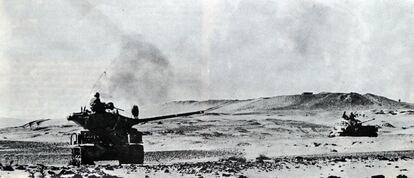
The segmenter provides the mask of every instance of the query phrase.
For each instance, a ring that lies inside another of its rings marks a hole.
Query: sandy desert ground
[[[387,177],[414,177],[414,106],[408,103],[399,102],[371,94],[343,93],[321,93],[310,95],[297,95],[270,97],[244,100],[179,101],[166,103],[151,109],[142,108],[147,116],[198,110],[219,106],[203,115],[177,118],[137,125],[137,129],[145,133],[144,142],[146,152],[144,165],[119,165],[115,162],[97,162],[96,166],[71,167],[66,165],[70,158],[69,135],[83,129],[78,126],[63,119],[47,120],[31,127],[25,125],[0,129],[0,147],[1,177],[39,177],[43,176],[50,177],[56,176],[67,177],[79,176],[88,177],[98,176],[139,177],[327,177],[369,177],[379,175]],[[329,132],[339,122],[344,111],[355,112],[361,115],[358,119],[362,121],[375,118],[369,125],[379,126],[379,137],[328,137]]]

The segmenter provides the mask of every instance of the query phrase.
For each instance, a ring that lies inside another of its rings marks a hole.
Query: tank
[[[351,124],[347,121],[341,121],[339,125],[335,126],[332,130],[329,135],[329,137],[342,136],[361,137],[377,137],[378,135],[378,128],[377,126],[369,125],[362,125],[365,123],[373,120],[375,119],[373,119],[362,122],[359,122],[355,124]]]
[[[132,114],[134,118],[127,117],[120,114],[117,108],[99,113],[92,112],[84,107],[81,108],[81,112],[73,113],[66,119],[73,122],[85,129],[79,133],[75,133],[70,136],[70,145],[72,154],[72,158],[69,164],[76,165],[94,164],[94,161],[113,160],[118,160],[120,164],[143,164],[144,160],[144,148],[142,138],[143,133],[132,127],[141,123],[177,117],[181,117],[199,114],[203,114],[205,110],[168,115],[148,118],[138,119],[138,107],[134,106],[132,110]]]

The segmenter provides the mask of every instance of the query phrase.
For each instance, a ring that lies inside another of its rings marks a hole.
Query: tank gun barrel
[[[125,111],[125,110],[120,108],[114,107],[114,109],[121,111]]]
[[[201,111],[188,112],[184,113],[173,114],[169,115],[161,116],[152,117],[140,119],[134,119],[133,125],[135,125],[141,123],[152,121],[167,119],[171,118],[180,117],[191,116],[189,115],[204,114],[205,112],[205,110],[201,110]]]
[[[360,123],[360,124],[368,122],[375,120],[375,118],[372,119],[368,120],[367,120]]]

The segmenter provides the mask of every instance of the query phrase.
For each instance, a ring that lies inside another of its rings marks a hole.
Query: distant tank
[[[203,114],[206,110],[199,111],[176,114],[155,117],[138,119],[138,115],[139,111],[137,106],[134,106],[132,110],[133,119],[119,114],[118,109],[113,107],[113,103],[108,103],[111,109],[101,113],[92,112],[84,107],[81,108],[81,112],[71,114],[67,119],[86,129],[78,133],[71,134],[70,141],[72,152],[72,159],[70,162],[71,165],[75,165],[94,164],[94,161],[111,160],[118,160],[120,164],[142,164],[144,161],[144,149],[142,139],[142,134],[143,133],[132,127],[137,124],[152,121],[177,117],[181,117],[199,114]]]
[[[362,122],[360,122],[353,124],[348,123],[350,122],[345,121],[341,121],[341,123],[333,128],[329,135],[329,137],[342,136],[363,137],[377,137],[378,135],[378,128],[377,126],[367,125],[362,125],[362,124],[373,120],[375,119],[373,119]]]

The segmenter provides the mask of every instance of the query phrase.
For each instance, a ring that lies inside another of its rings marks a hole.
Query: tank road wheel
[[[81,159],[80,161],[81,165],[94,165],[94,160],[92,158],[91,159],[89,155],[92,155],[88,152],[91,151],[93,151],[93,149],[86,148],[82,148],[81,146]]]
[[[373,137],[377,137],[378,135],[378,128],[374,126],[362,126],[357,130],[359,135],[357,136],[364,136]]]
[[[72,151],[72,159],[70,160],[69,165],[78,166],[82,165],[81,164],[81,149],[79,148],[72,148],[71,153]]]
[[[126,154],[121,155],[121,159],[119,161],[120,164],[143,164],[144,160],[144,153],[143,146],[141,145],[130,145],[129,144],[128,149],[129,147],[128,152],[124,153]]]
[[[143,164],[144,162],[144,150],[142,145],[134,145],[134,148],[132,149],[134,153],[133,155],[134,159],[134,164]]]
[[[369,130],[369,137],[377,137],[378,135],[378,128],[374,127],[371,127],[367,130]]]

